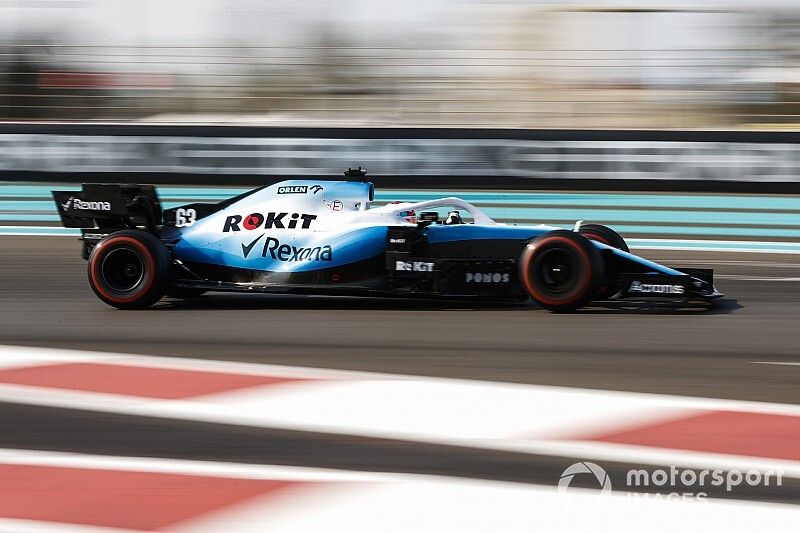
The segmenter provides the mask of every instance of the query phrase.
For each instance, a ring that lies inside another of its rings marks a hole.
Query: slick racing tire
[[[160,240],[151,234],[140,230],[126,230],[112,233],[99,242],[91,252],[88,263],[88,275],[90,284],[97,296],[107,304],[120,309],[140,309],[152,305],[164,296],[171,272],[171,260],[169,252]]]
[[[628,246],[623,237],[614,230],[606,226],[598,224],[585,224],[580,226],[579,233],[588,239],[599,242],[626,252],[630,251]]]
[[[596,241],[626,252],[630,252],[629,248],[623,237],[614,230],[606,226],[598,224],[585,224],[580,226],[579,233],[590,240]],[[604,300],[608,298],[618,291],[610,286],[604,285],[596,292],[594,300]]]
[[[605,278],[605,264],[598,249],[585,237],[575,232],[566,230],[555,230],[540,236],[528,243],[522,253],[520,260],[520,277],[524,287],[531,298],[543,307],[555,312],[569,312],[581,307],[592,300]]]

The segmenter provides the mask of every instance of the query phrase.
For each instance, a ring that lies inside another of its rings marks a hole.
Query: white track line
[[[800,269],[800,263],[791,263],[776,261],[748,260],[714,260],[713,265],[735,265],[758,266],[777,268],[795,268]],[[685,259],[670,259],[669,261],[673,262],[678,261],[682,263],[693,265],[704,265],[709,264],[709,260]]]
[[[758,277],[743,275],[719,274],[715,274],[714,279],[727,279],[745,281],[772,282],[800,282],[800,277]]]
[[[5,533],[138,533],[133,530],[101,527],[83,525],[69,524],[58,522],[50,522],[30,520],[12,519],[4,518],[0,517],[0,532]]]
[[[376,473],[293,466],[249,464],[176,459],[113,456],[54,451],[46,451],[0,448],[0,464],[12,464],[94,469],[110,469],[130,471],[225,477],[247,479],[277,479],[297,481],[355,482],[376,481],[398,481],[409,474]]]

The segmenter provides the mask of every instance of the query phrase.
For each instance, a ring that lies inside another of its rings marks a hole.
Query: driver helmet
[[[447,217],[444,222],[445,225],[463,224],[463,220],[458,210],[454,210],[449,212]]]
[[[416,224],[418,220],[416,214],[414,210],[409,210],[405,211],[400,211],[399,216],[403,218],[408,222],[414,224]]]
[[[415,210],[407,210],[401,211],[397,215],[403,218],[408,222],[413,224],[417,224],[417,216]],[[396,204],[407,203],[401,201],[393,201],[389,204]]]

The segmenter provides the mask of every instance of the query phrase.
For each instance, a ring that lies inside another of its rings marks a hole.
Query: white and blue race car
[[[666,267],[630,253],[623,238],[607,226],[577,222],[571,231],[550,226],[511,225],[496,222],[470,203],[454,197],[414,203],[396,202],[373,208],[374,188],[361,169],[348,171],[341,181],[291,180],[265,186],[216,204],[194,203],[163,211],[153,186],[84,184],[81,191],[54,191],[54,197],[64,226],[82,228],[83,256],[87,260],[90,286],[101,300],[120,309],[145,308],[166,296],[190,298],[208,291],[266,292],[386,296],[468,298],[496,301],[533,301],[552,311],[569,312],[597,300],[660,298],[669,300],[707,302],[722,295],[714,288],[712,270]]]

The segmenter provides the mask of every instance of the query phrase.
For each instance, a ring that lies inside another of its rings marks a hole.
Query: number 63
[[[190,209],[178,208],[175,215],[175,227],[185,227],[190,226],[194,224],[196,220],[196,213],[195,209],[189,208]]]

